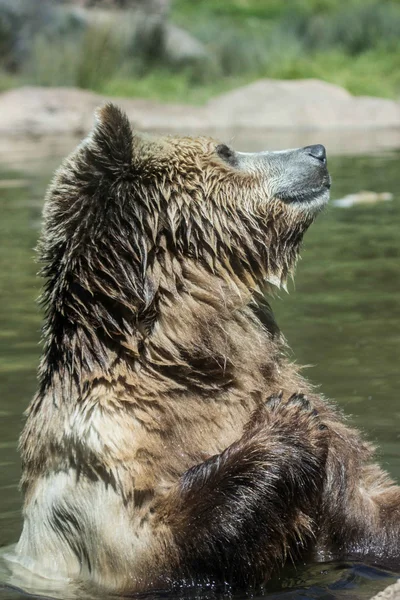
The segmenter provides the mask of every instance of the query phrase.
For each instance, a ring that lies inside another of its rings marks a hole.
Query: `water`
[[[344,209],[329,207],[307,234],[302,260],[298,266],[295,289],[273,300],[276,315],[298,362],[314,366],[308,370],[308,377],[320,385],[326,395],[337,400],[347,413],[353,415],[353,422],[380,446],[380,463],[400,482],[400,406],[398,396],[400,377],[398,362],[400,342],[399,262],[400,256],[400,196],[398,190],[399,153],[392,152],[374,156],[333,158],[329,163],[334,182],[332,193],[335,198],[365,189],[393,193],[393,201]],[[35,389],[35,373],[39,356],[40,312],[35,302],[39,289],[33,250],[38,236],[43,192],[58,159],[40,156],[21,167],[21,160],[15,162],[19,168],[13,170],[0,155],[0,514],[0,547],[17,541],[21,527],[21,499],[18,489],[20,467],[16,447],[18,435],[22,425],[22,414]],[[294,569],[285,573],[285,580],[275,580],[268,588],[268,598],[338,600],[342,598],[366,599],[395,580],[395,575],[378,566],[344,563],[333,563]],[[0,589],[0,600],[10,600],[22,597],[18,591]],[[190,597],[210,597],[212,592],[191,593]]]

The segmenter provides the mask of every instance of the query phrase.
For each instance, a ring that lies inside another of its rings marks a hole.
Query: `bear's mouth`
[[[275,160],[280,161],[280,176],[272,183],[276,197],[287,203],[302,209],[313,210],[321,209],[328,201],[331,184],[331,179],[327,167],[326,149],[323,145],[319,144],[279,153]]]
[[[308,211],[319,210],[328,202],[331,179],[327,167],[326,151],[324,145],[318,144],[296,149],[272,152],[248,153],[237,153],[239,168],[253,172],[257,171],[262,173],[268,198],[273,199],[278,199],[299,209]]]
[[[294,190],[288,193],[284,192],[277,194],[280,200],[281,200],[288,204],[294,205],[299,205],[299,208],[320,209],[324,207],[330,199],[331,177],[327,171],[326,174],[319,185],[302,186],[301,190]]]

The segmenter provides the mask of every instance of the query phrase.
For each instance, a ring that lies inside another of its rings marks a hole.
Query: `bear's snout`
[[[329,191],[331,184],[331,179],[327,167],[327,156],[325,147],[321,144],[317,144],[291,150],[261,153],[262,157],[260,166],[264,173],[266,184],[270,197],[279,199],[298,208],[306,208],[308,212],[321,209],[329,199]]]

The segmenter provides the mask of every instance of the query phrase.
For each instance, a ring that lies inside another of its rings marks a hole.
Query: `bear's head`
[[[48,311],[46,327],[54,347],[59,347],[76,332],[94,349],[101,337],[122,343],[138,331],[147,336],[157,318],[158,302],[161,285],[164,298],[185,287],[185,265],[198,268],[221,281],[233,278],[252,293],[266,281],[278,286],[283,284],[294,265],[303,234],[328,199],[330,182],[323,145],[279,152],[240,153],[209,138],[168,137],[154,140],[133,132],[126,116],[111,104],[101,109],[93,132],[62,165],[49,190],[44,212],[44,229],[39,247],[47,281],[44,298]]]

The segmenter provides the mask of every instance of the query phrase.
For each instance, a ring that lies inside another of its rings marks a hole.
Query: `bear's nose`
[[[320,144],[316,144],[318,145],[311,145],[304,148],[305,151],[310,155],[321,161],[324,165],[326,162],[326,150],[324,146]]]

